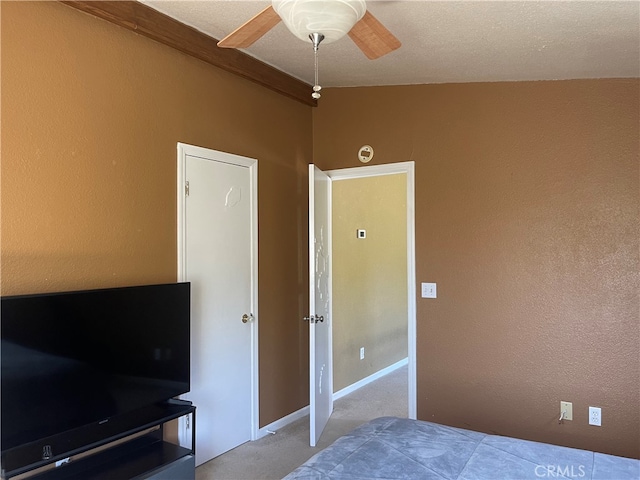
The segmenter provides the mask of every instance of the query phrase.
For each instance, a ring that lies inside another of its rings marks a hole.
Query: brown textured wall
[[[176,281],[176,142],[184,142],[259,159],[259,222],[260,420],[262,426],[308,404],[308,341],[303,322],[298,321],[306,310],[307,164],[311,162],[312,144],[311,108],[298,103],[135,34],[55,2],[2,2],[1,165],[2,262],[1,293],[10,294]]]
[[[314,160],[323,170],[356,166],[358,147],[370,143],[375,150],[374,164],[416,160],[416,253],[417,281],[438,282],[437,300],[417,299],[418,417],[444,424],[638,458],[640,451],[639,158],[639,80],[597,80],[327,89],[314,113]],[[558,425],[560,400],[573,402],[573,421]],[[602,406],[602,427],[588,426],[588,406]]]
[[[407,357],[407,215],[407,174],[395,174],[352,179],[334,180],[332,186],[332,283],[333,390],[337,392]],[[356,233],[358,229],[366,229],[366,238],[358,239]],[[365,347],[365,358],[361,360],[359,355],[360,347]]]

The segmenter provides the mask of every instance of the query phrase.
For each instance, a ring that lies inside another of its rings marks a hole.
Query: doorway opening
[[[406,316],[406,357],[408,381],[408,403],[407,407],[408,417],[415,419],[417,414],[416,389],[416,357],[415,276],[415,234],[414,161],[335,170],[325,172],[335,187],[338,181],[394,176],[404,180],[405,208],[406,215],[398,225],[404,225],[406,236],[403,235],[406,246],[406,266],[401,274],[405,275],[406,283],[405,300],[402,306],[402,310]],[[334,400],[377,378],[403,365],[404,361],[400,360],[382,368],[375,373],[347,386],[339,384],[335,386],[339,391],[334,393]],[[348,337],[345,342],[349,349],[348,356],[359,355],[354,359],[350,357],[345,364],[356,364],[356,371],[358,362],[364,362],[368,359],[366,346],[350,345]],[[350,242],[364,247],[367,238],[371,239],[365,225],[352,225],[353,237]],[[348,276],[366,276],[368,272],[348,267],[342,274]],[[397,336],[403,324],[399,323],[395,326],[379,325],[381,329],[388,328],[394,331]],[[335,238],[336,232],[334,226],[333,235],[334,256],[337,247],[336,242],[343,241]],[[360,288],[370,288],[375,290],[375,285],[369,285],[365,282],[360,282]],[[367,319],[359,318],[361,325],[354,328],[366,328]],[[349,314],[353,318],[357,313],[358,305],[352,305],[353,309]],[[334,382],[350,383],[348,375],[342,380],[334,378]],[[334,338],[332,355],[336,355],[335,346],[340,344],[338,339]],[[344,308],[334,302],[332,308]],[[395,241],[396,246],[399,239],[395,238],[387,241]],[[333,310],[332,315],[334,319],[337,312]],[[337,219],[333,218],[332,223],[336,223]],[[395,341],[396,355],[398,346]],[[397,182],[394,190],[397,194]],[[332,269],[334,276],[337,270]],[[335,358],[332,364],[337,365]],[[381,197],[386,192],[380,192]],[[379,356],[384,352],[378,352]],[[353,375],[359,375],[355,371]],[[394,275],[398,275],[397,270]]]

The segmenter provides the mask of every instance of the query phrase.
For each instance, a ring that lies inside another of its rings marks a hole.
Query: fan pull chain
[[[317,100],[321,97],[320,91],[322,87],[318,83],[318,53],[320,42],[325,38],[323,34],[319,33],[313,33],[309,35],[314,47],[314,83],[312,97]]]
[[[315,72],[315,79],[313,89],[312,98],[317,99],[321,97],[320,91],[321,87],[318,83],[318,49],[314,47],[314,54],[315,66],[314,64]]]

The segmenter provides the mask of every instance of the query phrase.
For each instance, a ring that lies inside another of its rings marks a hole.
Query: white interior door
[[[182,397],[191,400],[196,407],[196,465],[201,464],[255,437],[257,430],[257,253],[255,179],[256,161],[220,152],[179,144],[179,167],[179,194],[184,200],[180,206],[179,223],[179,279],[191,282],[191,391]],[[181,428],[186,439],[191,435],[185,424]]]
[[[309,256],[310,314],[309,318],[310,356],[310,446],[316,445],[331,415],[333,408],[332,353],[331,320],[331,230],[330,226],[331,198],[331,182],[328,176],[312,164],[309,168]]]

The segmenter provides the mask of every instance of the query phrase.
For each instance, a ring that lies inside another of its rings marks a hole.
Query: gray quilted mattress
[[[546,479],[615,480],[640,480],[640,461],[582,450],[487,434],[404,418],[382,417],[365,424],[335,441],[331,446],[320,452],[287,476],[285,480],[319,479],[369,480],[395,479],[472,480],[501,479],[505,480]]]

